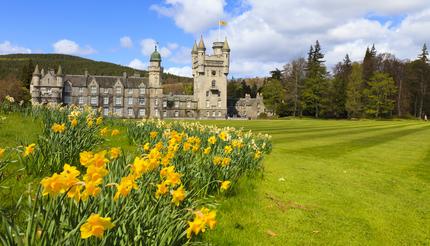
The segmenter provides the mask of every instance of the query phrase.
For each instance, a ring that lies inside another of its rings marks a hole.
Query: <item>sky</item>
[[[267,76],[272,69],[279,68],[296,58],[305,57],[311,45],[318,39],[324,53],[327,66],[331,67],[349,54],[353,61],[362,61],[366,47],[374,45],[379,52],[389,52],[394,54],[400,59],[414,59],[420,51],[424,43],[430,44],[430,0],[245,0],[167,0],[157,1],[149,0],[95,1],[81,0],[65,1],[43,0],[34,1],[22,0],[1,0],[0,31],[0,54],[23,53],[59,53],[75,55],[101,61],[105,61],[145,70],[156,42],[161,55],[166,72],[184,76],[191,76],[191,49],[195,41],[203,36],[207,48],[207,52],[211,52],[211,42],[227,37],[231,50],[230,77],[244,77]],[[228,25],[218,30],[218,20],[227,21]]]

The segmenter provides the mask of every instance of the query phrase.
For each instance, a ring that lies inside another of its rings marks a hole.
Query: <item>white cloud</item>
[[[140,43],[141,47],[141,51],[143,55],[149,56],[154,52],[155,46],[157,42],[153,39],[149,38],[145,39],[143,39]],[[171,52],[169,48],[165,47],[158,47],[158,50],[159,52],[163,59],[164,58],[169,57],[171,54]]]
[[[125,36],[121,38],[120,37],[120,41],[121,47],[126,48],[132,48],[133,44],[132,39],[130,37],[126,36]]]
[[[225,4],[225,0],[164,0],[165,4],[160,5],[156,4],[151,6],[151,9],[155,11],[161,15],[172,17],[175,21],[176,25],[180,27],[186,31],[192,33],[201,31],[209,27],[217,25],[217,21],[222,18],[224,13],[223,9]]]
[[[63,39],[64,40],[60,40],[53,44],[54,52],[57,53],[65,54],[80,55],[87,55],[95,53],[96,51],[88,45],[83,48],[79,47],[81,46],[75,42],[71,40]]]
[[[347,52],[353,60],[362,60],[366,49],[374,43],[379,53],[390,52],[402,59],[415,58],[425,41],[430,45],[430,14],[430,5],[428,0],[348,0],[311,0],[307,1],[299,0],[242,0],[240,4],[240,11],[233,10],[229,13],[224,10],[225,1],[217,1],[203,0],[200,4],[213,5],[211,10],[205,13],[205,8],[197,6],[190,6],[196,1],[186,0],[166,0],[164,5],[156,5],[151,8],[163,15],[168,16],[175,20],[176,25],[184,30],[198,36],[201,31],[205,31],[206,52],[210,52],[211,42],[218,39],[218,29],[215,22],[220,18],[227,18],[228,25],[222,28],[221,38],[227,35],[231,50],[231,74],[235,76],[250,76],[264,74],[268,75],[271,68],[276,65],[280,65],[300,56],[306,57],[310,45],[314,44],[318,39],[326,56],[327,65],[331,66],[343,59]],[[183,58],[179,59],[179,49],[169,59],[186,62],[185,55],[190,59],[190,55],[183,53]]]
[[[168,42],[167,47],[169,50],[174,50],[178,48],[180,46],[176,43],[169,43]]]
[[[15,45],[8,41],[4,41],[3,43],[0,43],[0,55],[7,54],[25,53],[32,53],[31,49],[26,48]]]
[[[147,69],[147,64],[146,64],[140,60],[136,58],[134,59],[133,60],[129,62],[128,66],[135,69],[143,70]]]
[[[169,61],[170,61],[177,64],[189,64],[191,61],[191,49],[187,47],[181,46],[180,47],[176,49],[174,53],[169,57]]]
[[[168,73],[180,76],[191,77],[192,75],[192,71],[191,67],[187,66],[183,66],[185,67],[171,67],[165,70],[166,73]]]

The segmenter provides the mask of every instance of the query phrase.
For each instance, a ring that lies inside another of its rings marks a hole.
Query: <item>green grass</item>
[[[219,225],[215,231],[206,236],[209,241],[218,245],[305,245],[309,244],[328,245],[405,245],[430,244],[430,124],[416,121],[359,121],[282,120],[278,121],[216,121],[210,123],[240,127],[271,134],[273,138],[273,152],[264,160],[265,170],[263,179],[245,180],[237,189],[235,195],[222,201],[219,210]]]
[[[325,245],[405,245],[430,244],[430,124],[417,121],[344,121],[307,120],[279,120],[275,121],[206,121],[202,123],[240,127],[273,135],[273,152],[264,159],[265,170],[262,176],[245,179],[233,189],[228,199],[220,198],[220,205],[218,209],[218,225],[216,229],[206,234],[205,238],[210,242],[217,245],[306,245],[310,244]],[[14,146],[23,141],[34,141],[41,124],[12,114],[5,123],[0,123],[0,146]],[[108,146],[120,146],[128,151],[134,150],[128,143],[125,135],[125,129],[119,128],[123,132],[120,136],[108,138]],[[24,191],[19,185],[14,191],[18,193]],[[25,187],[25,181],[21,185]]]

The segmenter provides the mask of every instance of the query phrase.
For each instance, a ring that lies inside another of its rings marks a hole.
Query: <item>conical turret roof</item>
[[[33,73],[33,75],[40,75],[38,64],[37,64]]]
[[[197,44],[195,40],[194,45],[192,49],[192,53],[191,51],[192,54],[197,53]]]
[[[198,47],[198,50],[205,50],[206,49],[205,46],[203,39],[203,37],[201,36]]]
[[[62,68],[60,64],[57,71],[57,75],[59,76],[62,76]]]
[[[226,37],[225,39],[222,50],[229,51],[230,51],[230,48]]]

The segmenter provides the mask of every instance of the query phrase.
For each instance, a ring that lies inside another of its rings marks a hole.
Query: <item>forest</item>
[[[291,116],[308,116],[316,118],[390,118],[394,117],[405,118],[423,118],[430,113],[430,67],[428,50],[425,44],[415,60],[399,60],[394,54],[386,53],[378,54],[374,45],[366,50],[363,61],[352,63],[347,53],[343,61],[335,65],[332,72],[328,72],[320,45],[318,41],[310,47],[307,58],[298,58],[283,66],[283,68],[271,71],[271,76],[265,79],[260,87],[238,80],[229,85],[229,95],[239,94],[239,97],[246,93],[255,94],[262,91],[265,106],[280,117]]]

